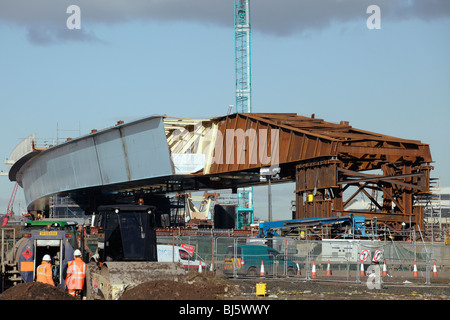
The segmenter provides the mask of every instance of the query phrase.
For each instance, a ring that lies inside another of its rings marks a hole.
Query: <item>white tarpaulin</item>
[[[171,155],[172,161],[174,165],[176,175],[177,174],[187,174],[196,172],[203,169],[205,165],[205,154],[188,154],[172,153]]]

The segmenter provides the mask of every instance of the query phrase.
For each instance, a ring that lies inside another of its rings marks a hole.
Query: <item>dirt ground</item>
[[[429,286],[421,285],[385,284],[379,289],[369,289],[366,284],[310,281],[283,279],[248,279],[228,280],[211,277],[199,276],[193,280],[182,283],[172,281],[166,282],[156,281],[143,284],[135,287],[125,292],[121,299],[128,300],[201,300],[282,300],[450,300],[450,285]],[[256,296],[256,284],[265,283],[266,292],[265,296]]]
[[[450,287],[449,280],[429,285],[410,283],[384,283],[380,289],[369,289],[364,281],[360,283],[331,282],[327,281],[308,281],[294,278],[278,279],[227,279],[206,273],[189,272],[185,278],[178,281],[155,281],[142,284],[126,290],[120,299],[125,300],[450,300]],[[74,299],[60,289],[40,283],[27,283],[20,284],[5,291],[0,295],[0,300],[69,300]],[[265,295],[256,296],[256,286],[259,282],[265,284]]]
[[[50,285],[37,282],[30,283],[22,283],[12,287],[4,291],[0,296],[0,300],[74,300],[74,298],[65,292],[61,289]]]
[[[216,300],[225,299],[232,296],[237,296],[240,294],[236,285],[229,281],[203,273],[193,272],[189,272],[184,280],[176,281],[155,281],[144,283],[125,291],[119,300]]]
[[[248,279],[244,280],[239,280],[239,290],[243,296],[249,299],[302,300],[450,300],[450,285],[435,285],[431,286],[408,284],[390,284],[386,283],[381,285],[380,289],[369,289],[365,282],[361,283],[351,283],[333,282],[280,279],[267,279],[262,281],[254,279]],[[266,284],[266,295],[256,297],[256,284],[262,282]]]

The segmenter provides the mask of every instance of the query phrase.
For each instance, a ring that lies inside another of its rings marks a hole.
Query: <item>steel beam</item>
[[[262,184],[258,175],[260,168],[275,165],[282,167],[279,182],[296,181],[297,218],[305,218],[311,215],[334,216],[344,213],[346,201],[344,194],[350,186],[356,185],[375,205],[379,215],[391,221],[411,219],[420,225],[420,211],[412,204],[416,195],[429,192],[429,178],[432,160],[429,146],[421,141],[398,138],[354,128],[346,121],[334,124],[312,116],[308,117],[290,113],[237,113],[215,118],[199,120],[182,118],[152,117],[102,130],[45,150],[40,150],[34,147],[21,157],[14,156],[15,161],[9,173],[10,180],[18,182],[24,188],[27,204],[36,203],[51,195],[65,193],[83,198],[98,191],[149,190],[170,190],[185,191],[201,189],[230,188],[234,189]],[[179,172],[174,161],[177,155],[197,157],[201,160],[193,172]],[[383,203],[379,204],[365,189],[374,188],[383,192]],[[382,170],[382,176],[365,172],[373,169]],[[308,201],[307,196],[312,194],[312,201]]]

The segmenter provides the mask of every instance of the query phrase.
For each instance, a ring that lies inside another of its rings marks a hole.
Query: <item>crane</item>
[[[235,104],[236,112],[248,113],[252,113],[251,90],[251,35],[250,12],[250,0],[235,0],[234,9],[235,41]],[[237,229],[241,229],[254,223],[253,196],[253,188],[247,187],[245,188],[240,188],[237,193]]]
[[[250,0],[235,0],[234,16],[235,32],[235,73],[236,103],[235,102],[236,112],[252,112],[251,95],[251,35],[250,12]]]
[[[14,202],[18,187],[18,183],[16,182],[13,188],[13,191],[9,201],[6,214],[3,219],[2,224],[2,226],[6,226],[8,223],[10,216],[11,216]]]

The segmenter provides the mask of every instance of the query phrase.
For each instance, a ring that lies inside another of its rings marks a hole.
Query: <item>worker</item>
[[[67,274],[65,282],[69,294],[76,297],[80,297],[84,286],[86,275],[86,266],[81,257],[81,252],[77,248],[74,252],[74,260],[68,262]]]
[[[43,257],[41,265],[38,266],[36,272],[36,282],[39,282],[49,284],[53,286],[55,286],[52,276],[52,270],[51,259],[50,255],[47,254]]]

